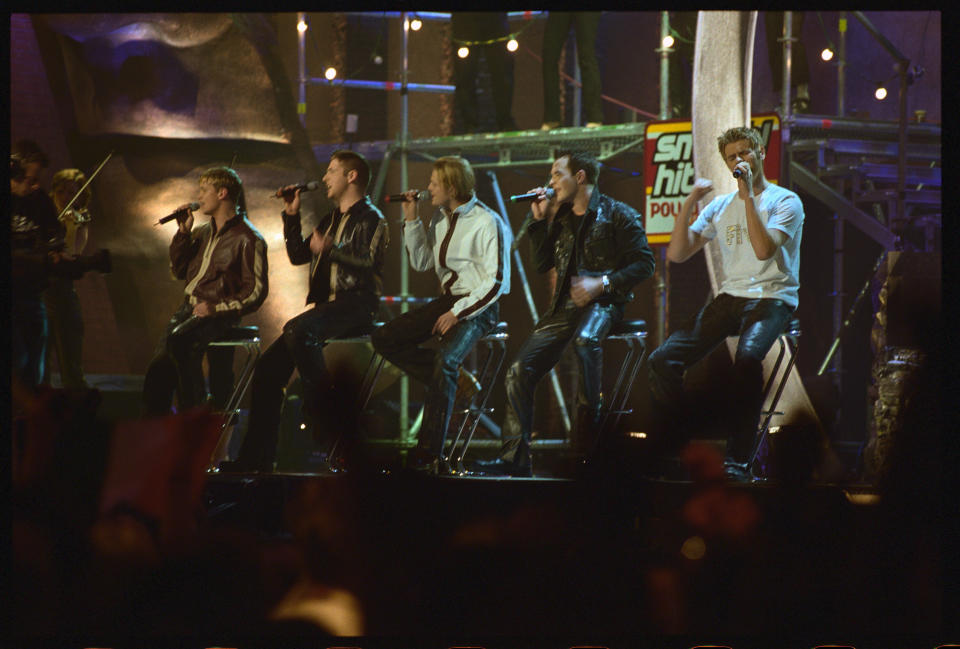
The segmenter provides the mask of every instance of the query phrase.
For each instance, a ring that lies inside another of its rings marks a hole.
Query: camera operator
[[[10,156],[10,206],[12,281],[11,292],[12,303],[11,324],[11,367],[14,379],[30,387],[38,386],[42,377],[47,335],[47,319],[42,293],[48,282],[49,267],[58,260],[58,253],[49,250],[51,241],[62,240],[64,233],[51,200],[40,188],[40,178],[49,163],[46,155],[33,141],[21,140],[13,144]]]

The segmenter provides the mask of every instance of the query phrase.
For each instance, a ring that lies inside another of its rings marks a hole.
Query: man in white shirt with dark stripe
[[[403,205],[403,238],[412,267],[418,271],[435,270],[440,281],[441,295],[423,306],[403,314],[379,328],[372,335],[373,346],[383,357],[427,386],[423,417],[418,444],[408,459],[408,466],[434,473],[444,470],[443,449],[463,360],[478,340],[494,328],[499,318],[499,297],[510,291],[510,233],[500,216],[476,198],[474,174],[467,160],[453,155],[435,160],[428,188],[432,205],[441,209],[432,218],[420,220],[417,189],[408,191]],[[435,336],[439,339],[439,350],[420,346]]]

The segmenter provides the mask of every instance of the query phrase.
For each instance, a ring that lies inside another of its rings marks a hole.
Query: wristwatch
[[[604,274],[601,278],[603,287],[603,294],[609,294],[611,289],[610,281],[608,275]]]

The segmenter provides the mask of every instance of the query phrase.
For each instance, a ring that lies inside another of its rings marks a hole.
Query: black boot
[[[475,472],[487,475],[499,475],[517,477],[532,477],[532,461],[529,442],[520,437],[505,442],[498,457],[492,460],[477,460],[471,465]]]

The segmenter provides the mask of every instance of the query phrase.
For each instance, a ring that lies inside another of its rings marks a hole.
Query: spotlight
[[[464,59],[468,57],[470,52],[469,47],[463,46],[458,49],[457,54],[459,58]]]
[[[337,75],[337,70],[333,67],[329,67],[325,69],[324,75],[326,79],[332,81]]]
[[[668,35],[663,38],[662,42],[662,46],[665,50],[674,46],[675,41],[672,35]]]
[[[302,20],[297,23],[297,28],[298,32],[303,33],[308,29],[308,25],[307,25],[306,21]]]
[[[833,59],[834,53],[831,48],[828,47],[823,49],[820,55],[823,61],[829,61]]]
[[[885,87],[884,87],[882,83],[878,83],[875,93],[875,98],[880,101],[884,100],[887,96],[887,91]]]
[[[414,31],[418,31],[421,29],[423,22],[417,17],[412,19],[410,23],[410,28]]]
[[[513,52],[517,51],[519,46],[518,42],[515,38],[511,38],[507,43],[506,47],[508,51]]]
[[[378,65],[382,65],[383,61],[383,57],[378,53],[374,54],[372,60],[374,64]]]

